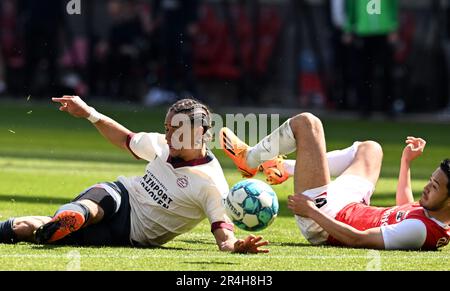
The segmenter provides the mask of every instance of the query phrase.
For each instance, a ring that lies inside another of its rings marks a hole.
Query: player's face
[[[174,157],[178,157],[182,158],[190,154],[187,152],[194,149],[194,132],[191,125],[189,118],[185,115],[181,114],[176,114],[172,111],[167,114],[165,121],[165,133],[167,144],[168,142],[170,156]]]
[[[419,202],[421,206],[430,211],[436,211],[448,207],[449,199],[447,187],[448,179],[444,172],[439,168],[432,174],[432,175],[428,183],[424,188],[421,198]]]

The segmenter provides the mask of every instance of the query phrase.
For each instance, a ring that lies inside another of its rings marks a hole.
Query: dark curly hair
[[[200,121],[203,128],[203,141],[205,142],[209,141],[212,136],[210,132],[211,124],[211,112],[209,108],[205,105],[198,101],[194,99],[186,98],[187,99],[182,99],[176,102],[169,108],[168,112],[181,113],[187,114],[189,118],[192,122]]]
[[[446,158],[448,159],[443,160],[440,165],[440,169],[446,174],[448,180],[447,187],[448,194],[450,197],[450,159]]]

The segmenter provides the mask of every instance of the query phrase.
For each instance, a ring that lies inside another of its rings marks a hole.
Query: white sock
[[[296,149],[296,141],[293,133],[289,123],[290,119],[285,122],[278,128],[272,132],[272,133],[265,137],[257,144],[254,147],[250,148],[247,154],[247,162],[250,167],[254,168],[258,167],[261,163],[265,161],[270,160],[281,154],[282,155],[288,154],[294,152]]]
[[[350,166],[354,159],[356,155],[360,142],[354,142],[352,146],[341,150],[337,150],[329,152],[326,155],[329,167],[330,175],[335,177],[340,175]],[[295,166],[296,160],[285,160],[283,163],[284,168],[289,175],[293,177],[295,170]]]
[[[295,170],[295,168],[296,160],[284,160],[283,162],[283,166],[285,170],[289,175],[290,176],[294,176]]]
[[[332,151],[327,153],[327,158],[329,167],[330,175],[335,177],[340,175],[350,166],[354,159],[356,155],[360,142],[354,142],[353,145],[345,149]]]

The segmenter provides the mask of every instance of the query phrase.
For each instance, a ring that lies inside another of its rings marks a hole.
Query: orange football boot
[[[70,210],[65,210],[58,213],[53,217],[51,221],[45,224],[38,228],[35,232],[35,238],[38,243],[51,243],[57,241],[78,230],[83,226],[85,222],[85,218],[83,214],[79,212]]]
[[[269,160],[263,163],[259,166],[259,170],[266,176],[266,180],[269,184],[274,185],[280,184],[286,181],[290,176],[285,169],[283,165],[284,160],[283,156],[279,156],[274,159],[270,160]]]
[[[244,142],[239,139],[230,129],[224,127],[220,130],[219,137],[221,146],[224,151],[232,160],[242,174],[242,176],[246,178],[250,178],[256,175],[258,168],[253,168],[248,165],[246,159],[249,146]]]

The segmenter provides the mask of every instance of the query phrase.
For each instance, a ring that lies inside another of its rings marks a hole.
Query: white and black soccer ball
[[[228,215],[236,226],[247,231],[259,231],[269,226],[274,220],[278,214],[279,206],[277,196],[273,189],[266,183],[255,179],[248,179],[239,182],[233,186],[228,195],[224,201],[225,208]]]

